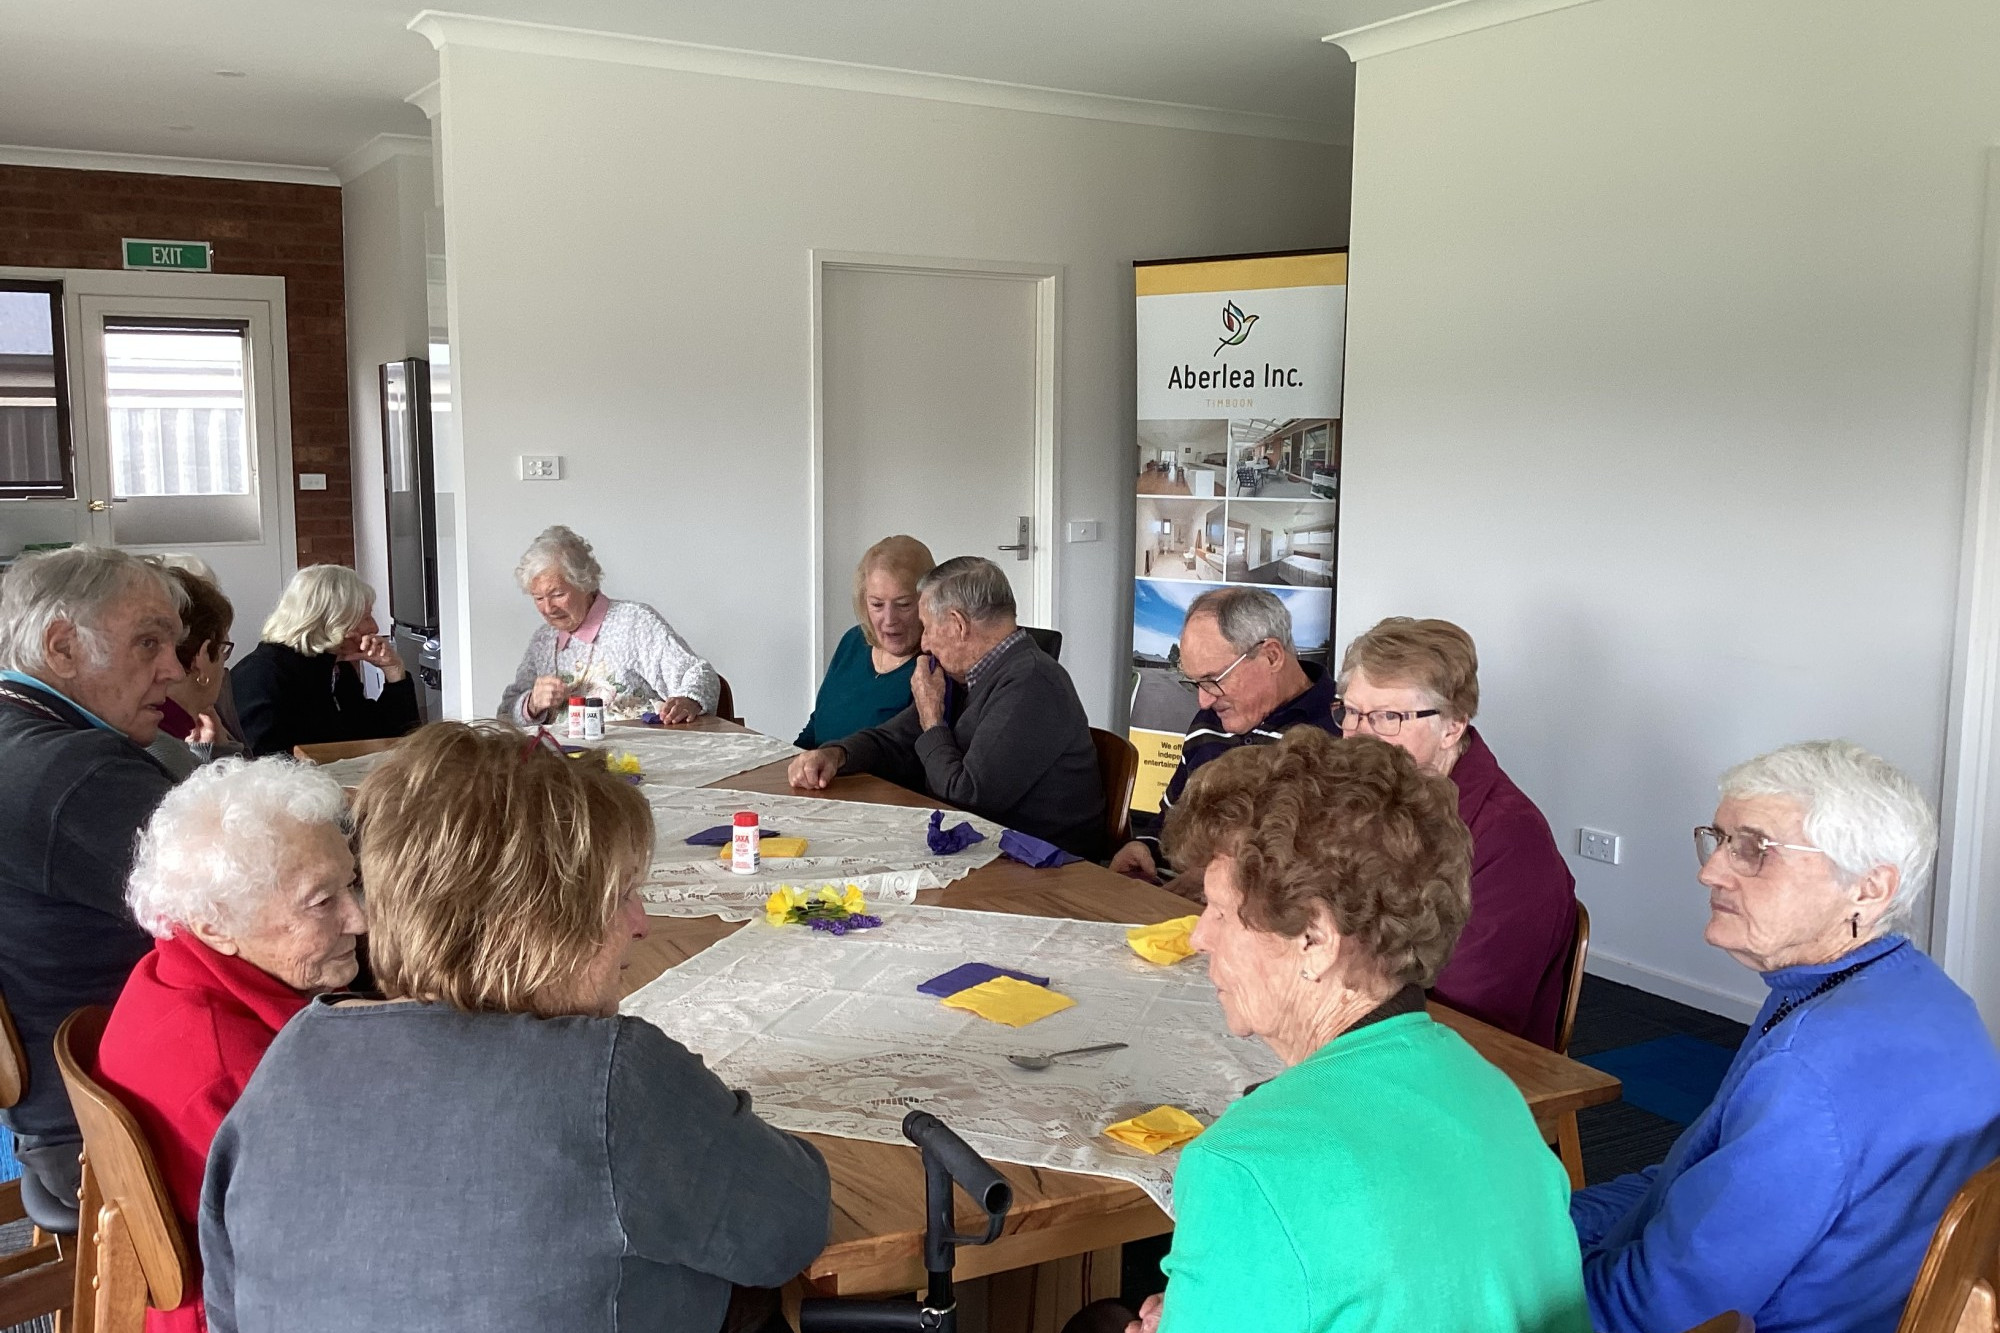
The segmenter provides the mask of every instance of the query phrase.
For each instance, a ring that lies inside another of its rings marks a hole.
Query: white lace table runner
[[[974,816],[948,810],[946,827],[969,820],[987,839],[953,855],[932,854],[925,838],[930,810],[810,797],[741,792],[725,789],[659,789],[648,784],[645,790],[656,820],[654,861],[642,893],[651,915],[718,915],[734,921],[761,915],[765,898],[781,884],[802,888],[856,884],[872,903],[912,903],[918,890],[942,887],[997,858],[1001,826]],[[719,857],[719,847],[686,845],[688,835],[728,822],[740,810],[756,810],[764,830],[808,839],[804,857],[765,860],[757,874],[736,876]]]
[[[640,758],[644,786],[701,787],[801,752],[784,741],[752,732],[700,732],[619,727],[609,731],[603,741],[587,742],[592,748],[631,753]],[[322,769],[347,788],[355,786],[390,753],[385,751],[326,763]]]
[[[899,1144],[901,1119],[911,1107],[929,1111],[961,1134],[976,1151],[994,1160],[1122,1178],[1139,1186],[1171,1216],[1175,1150],[1151,1157],[1101,1135],[1106,1125],[1166,1103],[1210,1123],[1251,1084],[1275,1076],[1281,1063],[1260,1041],[1231,1038],[1200,960],[1160,968],[1132,954],[1121,925],[913,906],[887,909],[883,928],[840,937],[754,921],[627,998],[622,1011],[648,1020],[704,1058],[726,1084],[751,1092],[759,1115],[783,1129]],[[1077,1001],[1074,1007],[1017,1030],[950,1008],[917,991],[918,984],[969,960],[1050,976],[1053,988]],[[1008,1053],[1040,1054],[1114,1041],[1130,1047],[1029,1072],[1010,1064]]]

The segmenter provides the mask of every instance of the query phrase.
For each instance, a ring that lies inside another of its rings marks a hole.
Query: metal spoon
[[[1029,1055],[1011,1054],[1007,1057],[1013,1064],[1023,1069],[1037,1071],[1047,1069],[1062,1057],[1084,1055],[1127,1048],[1127,1043],[1114,1042],[1105,1044],[1067,1050],[1044,1055]]]

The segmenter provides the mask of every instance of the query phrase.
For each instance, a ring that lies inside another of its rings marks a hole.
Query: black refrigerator
[[[443,716],[438,578],[436,503],[429,361],[413,357],[380,365],[380,378],[390,606],[394,640],[410,675],[415,679],[423,722],[437,721]]]

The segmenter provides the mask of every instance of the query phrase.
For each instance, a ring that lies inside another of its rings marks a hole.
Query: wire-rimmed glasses
[[[1754,877],[1762,871],[1768,853],[1774,850],[1792,850],[1825,854],[1823,849],[1808,845],[1782,843],[1745,827],[1732,833],[1715,826],[1697,826],[1693,831],[1699,864],[1705,868],[1716,852],[1724,847],[1728,849],[1731,863],[1741,874]]]

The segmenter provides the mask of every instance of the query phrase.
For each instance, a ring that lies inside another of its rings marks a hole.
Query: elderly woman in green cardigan
[[[1241,747],[1203,766],[1165,826],[1175,865],[1204,867],[1206,903],[1192,942],[1205,955],[1231,1033],[1263,1040],[1288,1068],[1244,1097],[1182,1151],[1175,1182],[1177,1217],[1164,1296],[1151,1299],[1133,1327],[1146,1333],[1467,1330],[1483,1333],[1589,1333],[1565,1175],[1512,1082],[1426,1012],[1423,989],[1440,971],[1469,913],[1470,837],[1458,818],[1452,784],[1422,772],[1406,753],[1372,737],[1337,738],[1303,726],[1270,747]]]
[[[854,574],[854,607],[856,623],[840,640],[817,694],[814,710],[794,744],[808,751],[888,721],[912,704],[911,680],[922,634],[916,585],[936,564],[928,547],[911,536],[897,534],[877,542],[865,552]]]

